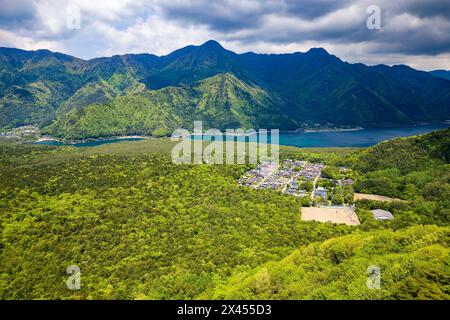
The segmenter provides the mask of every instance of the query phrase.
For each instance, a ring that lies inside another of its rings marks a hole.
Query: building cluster
[[[247,172],[238,180],[239,185],[251,187],[256,189],[275,190],[292,196],[301,197],[307,197],[315,200],[314,203],[318,212],[313,212],[314,216],[313,220],[324,221],[335,221],[332,219],[337,219],[338,223],[359,224],[358,218],[355,213],[355,206],[343,203],[337,204],[328,199],[334,196],[337,187],[349,186],[353,184],[352,178],[347,178],[345,173],[340,176],[338,180],[322,178],[322,171],[326,165],[319,163],[312,163],[305,161],[300,161],[286,160],[280,163],[266,162]],[[391,220],[395,217],[388,211],[378,209],[371,211],[375,219],[379,221]],[[344,167],[341,171],[347,171]],[[316,198],[322,198],[317,202]],[[302,211],[302,215],[307,214]]]
[[[10,131],[2,132],[0,132],[0,137],[9,138],[16,138],[32,136],[39,135],[39,128],[36,126],[30,125],[26,125],[28,126],[23,126],[15,128]]]
[[[320,176],[323,169],[324,169],[325,165],[320,163],[321,164],[317,164],[311,163],[306,162],[299,175],[299,177],[303,177],[306,181],[310,181],[315,179],[315,178]]]
[[[299,180],[308,182],[320,177],[322,169],[324,168],[324,164],[315,164],[304,161],[285,160],[285,161],[279,164],[273,163],[263,163],[256,168],[248,172],[238,181],[240,185],[253,187],[259,189],[265,189],[276,190],[293,196],[297,196],[301,197],[306,196],[311,196],[311,193],[302,188],[302,184]],[[325,191],[325,198],[326,196],[326,189]]]
[[[351,185],[353,184],[353,180],[350,178],[343,180],[336,180],[336,185],[340,186],[341,187],[347,185]]]
[[[239,185],[253,187],[257,187],[262,184],[265,180],[277,170],[278,170],[278,164],[273,162],[265,162],[260,165],[256,168],[249,171],[238,181]]]

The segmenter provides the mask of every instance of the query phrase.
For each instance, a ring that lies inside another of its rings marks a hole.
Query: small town
[[[325,202],[334,190],[334,186],[328,189],[319,182],[325,165],[321,163],[312,163],[305,161],[294,161],[289,159],[279,164],[269,162],[263,163],[256,168],[248,172],[240,179],[238,183],[243,186],[247,186],[259,189],[269,189],[278,191],[292,196],[303,197],[309,197],[311,200],[320,198]],[[334,183],[338,186],[342,186],[342,180],[338,180]],[[345,180],[351,184],[351,179]],[[326,185],[333,185],[329,181]]]
[[[329,222],[339,224],[356,225],[360,224],[356,211],[354,201],[361,200],[393,201],[398,199],[373,195],[354,193],[353,188],[353,180],[349,177],[352,171],[344,167],[327,167],[322,163],[311,163],[307,161],[296,161],[288,159],[280,163],[266,162],[247,172],[238,181],[239,185],[257,189],[277,191],[290,196],[302,198],[301,219],[305,221]],[[371,210],[375,220],[382,221],[395,219],[390,212],[380,209]]]
[[[302,200],[301,219],[307,221],[316,221],[323,222],[344,223],[350,225],[358,225],[359,221],[353,203],[353,180],[346,175],[348,168],[340,168],[336,177],[332,178],[327,174],[323,174],[326,167],[323,163],[311,163],[307,161],[296,161],[288,159],[280,163],[272,163],[268,162],[260,164],[259,166],[245,173],[243,177],[238,181],[239,185],[257,189],[272,190],[280,192],[291,196],[300,197]]]

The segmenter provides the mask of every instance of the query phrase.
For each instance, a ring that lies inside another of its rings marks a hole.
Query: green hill
[[[449,260],[450,256],[450,228],[441,228],[433,226],[419,226],[395,232],[387,230],[359,233],[335,238],[319,243],[311,244],[295,251],[281,261],[271,262],[252,270],[237,272],[225,282],[201,297],[212,299],[256,299],[260,300],[313,299],[317,300],[328,299],[338,300],[345,299],[365,300],[370,299],[424,299],[445,300],[450,299],[450,292],[447,285],[450,280]],[[367,286],[368,269],[371,265],[380,269],[380,289],[372,289]]]
[[[171,87],[139,93],[128,93],[103,104],[92,104],[84,108],[75,108],[66,113],[62,113],[50,127],[44,131],[55,136],[74,139],[137,134],[159,136],[170,135],[173,130],[177,128],[191,129],[195,120],[202,119],[205,127],[221,129],[234,128],[267,127],[271,128],[283,125],[292,128],[296,125],[280,112],[280,101],[272,97],[262,89],[256,86],[248,84],[238,79],[233,74],[221,74],[192,84],[188,86],[176,87]]]
[[[45,50],[29,51],[0,47],[0,128],[5,129],[33,123],[43,128],[49,125],[53,128],[65,126],[61,124],[62,118],[70,118],[72,122],[85,122],[74,118],[85,115],[84,107],[108,108],[101,104],[115,104],[114,100],[119,97],[142,93],[144,97],[155,95],[171,94],[175,91],[183,90],[198,103],[199,99],[194,96],[199,82],[226,74],[233,75],[237,95],[231,94],[228,85],[212,86],[203,84],[201,93],[205,98],[202,109],[210,109],[196,114],[197,119],[221,128],[241,124],[248,127],[258,127],[264,122],[286,130],[295,127],[316,125],[325,126],[366,126],[405,125],[427,121],[447,120],[450,116],[450,82],[425,72],[421,72],[405,66],[382,66],[369,67],[362,64],[349,64],[319,48],[312,49],[305,53],[270,55],[249,53],[237,54],[224,48],[216,41],[209,41],[200,46],[189,46],[160,57],[148,54],[125,55],[85,60]],[[180,112],[167,117],[166,108],[158,106],[146,117],[162,119],[160,126],[149,119],[146,124],[128,128],[111,128],[109,132],[143,132],[153,132],[166,133],[169,128],[176,127],[180,124],[172,119],[183,118],[185,114],[180,107],[170,107],[173,112]],[[111,124],[111,119],[95,124],[98,128],[83,128],[86,132],[104,134],[103,128]],[[229,114],[220,114],[224,108],[224,100],[236,103]],[[260,89],[265,94],[249,93],[249,87]],[[88,137],[73,130],[74,134],[65,137]],[[134,117],[129,117],[130,123],[142,123]],[[64,131],[55,133],[59,136],[66,135]],[[130,116],[126,112],[122,112],[119,116]],[[261,119],[257,114],[263,109]],[[118,117],[117,122],[124,121]]]
[[[417,221],[438,223],[446,225],[450,222],[450,128],[421,136],[403,138],[387,141],[363,151],[356,155],[352,155],[351,160],[353,167],[361,173],[360,177],[355,186],[356,190],[365,193],[372,193],[405,199],[415,204],[414,210],[420,213],[420,217]]]

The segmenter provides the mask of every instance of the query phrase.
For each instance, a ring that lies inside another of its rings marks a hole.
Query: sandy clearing
[[[301,211],[301,219],[304,221],[308,221],[329,222],[339,224],[356,225],[360,224],[359,220],[356,214],[352,209],[344,207],[343,208],[329,207],[304,207]]]
[[[376,201],[389,202],[396,201],[405,202],[405,201],[400,199],[388,197],[389,196],[384,196],[371,194],[355,193],[354,195],[354,199],[355,201],[360,200],[371,200]]]

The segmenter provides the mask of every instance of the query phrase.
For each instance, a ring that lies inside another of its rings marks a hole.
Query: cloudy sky
[[[162,55],[189,44],[200,44],[210,39],[216,39],[225,47],[236,52],[281,53],[307,50],[312,47],[322,47],[346,61],[370,64],[406,64],[422,70],[443,69],[450,70],[450,0],[140,0],[0,0],[0,46],[13,47],[31,50],[44,48],[65,53],[86,59],[117,54],[146,52]],[[381,29],[368,29],[367,20],[373,25],[373,11],[369,10],[372,5],[380,7]]]

